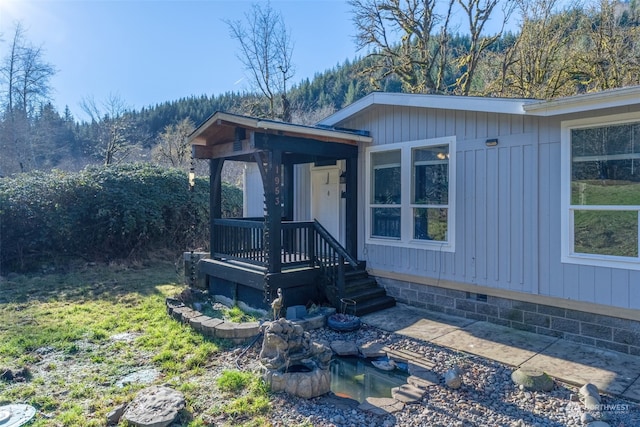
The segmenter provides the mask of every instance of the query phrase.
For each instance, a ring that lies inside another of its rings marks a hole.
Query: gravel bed
[[[310,332],[315,341],[351,340],[361,344],[378,341],[392,348],[409,350],[422,355],[435,364],[435,371],[441,376],[455,364],[462,368],[463,385],[457,390],[448,389],[443,383],[430,387],[421,402],[405,405],[404,409],[393,414],[378,416],[361,410],[349,400],[328,396],[307,400],[281,394],[275,395],[272,399],[273,406],[270,418],[274,426],[310,425],[324,427],[457,426],[494,426],[541,427],[582,426],[596,420],[604,421],[611,426],[640,426],[640,408],[636,403],[604,395],[601,402],[614,410],[604,412],[587,412],[578,398],[578,388],[557,382],[551,393],[522,391],[510,378],[512,369],[499,363],[474,356],[466,355],[425,342],[386,332],[364,325],[359,331],[340,333],[324,328]],[[259,352],[257,344],[239,358],[238,362],[242,367],[253,366]]]

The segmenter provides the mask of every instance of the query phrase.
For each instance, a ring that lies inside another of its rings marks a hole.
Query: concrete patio
[[[616,352],[566,340],[561,338],[550,337],[501,326],[490,323],[443,315],[400,304],[395,307],[363,316],[361,320],[365,323],[383,330],[430,342],[434,344],[497,361],[510,366],[519,367],[537,368],[561,382],[577,386],[581,386],[589,382],[597,386],[600,392],[640,402],[640,357]]]

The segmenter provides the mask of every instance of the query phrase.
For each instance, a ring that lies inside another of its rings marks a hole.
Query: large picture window
[[[452,207],[449,202],[453,200],[452,169],[453,157],[455,153],[455,138],[440,138],[440,139],[416,141],[372,147],[367,151],[367,168],[369,175],[368,200],[367,241],[388,244],[412,246],[436,245],[441,249],[453,250]]]
[[[566,217],[565,254],[565,261],[577,260],[582,262],[615,267],[630,263],[640,268],[639,234],[640,196],[640,117],[623,122],[619,115],[616,121],[592,124],[584,121],[576,121],[565,124],[563,134],[566,140],[565,155],[569,168],[565,184],[566,191],[563,202]]]

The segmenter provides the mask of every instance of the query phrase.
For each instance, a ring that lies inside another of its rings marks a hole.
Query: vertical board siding
[[[511,212],[510,208],[511,204],[510,195],[511,180],[509,178],[511,174],[510,155],[510,147],[502,147],[498,149],[498,172],[500,176],[498,187],[499,224],[497,229],[498,235],[498,245],[497,252],[499,259],[499,272],[500,280],[497,285],[501,288],[507,287],[511,280],[511,269],[508,261],[511,257],[511,244],[509,224],[511,216]]]
[[[473,191],[476,195],[476,199],[474,217],[474,228],[475,232],[474,243],[475,247],[474,262],[475,269],[474,274],[474,278],[480,283],[487,283],[487,255],[489,251],[488,244],[489,244],[487,222],[486,224],[487,193],[488,170],[486,166],[486,156],[487,150],[474,150],[475,164],[475,171],[484,170],[484,179],[476,179]]]
[[[595,300],[602,304],[611,305],[612,299],[612,284],[611,279],[612,275],[610,269],[596,269],[594,279],[594,296]]]
[[[629,308],[636,309],[640,309],[640,271],[629,271],[629,280],[627,285],[628,293],[628,300]]]
[[[492,283],[498,283],[500,279],[499,270],[499,258],[495,252],[498,245],[497,231],[499,224],[499,209],[497,195],[498,184],[500,179],[500,172],[497,167],[498,163],[498,151],[494,149],[486,151],[486,169],[496,173],[487,174],[486,185],[486,195],[487,199],[486,208],[486,251],[488,255],[487,266],[487,284]]]
[[[529,144],[524,145],[523,162],[523,192],[524,198],[522,199],[523,219],[523,236],[522,283],[524,292],[533,293],[539,293],[538,261],[539,219],[539,188],[538,184],[539,152],[539,146],[532,137]]]
[[[611,290],[612,305],[617,306],[628,306],[629,304],[630,295],[628,283],[629,283],[629,271],[617,269],[613,269],[611,272],[612,287]]]
[[[562,167],[560,160],[560,120],[556,118],[542,118],[484,112],[480,113],[426,108],[375,106],[360,114],[355,120],[342,123],[345,127],[369,130],[375,145],[456,135],[457,145],[456,234],[455,253],[371,244],[364,245],[364,225],[359,226],[361,252],[371,268],[522,292],[580,301],[611,305],[615,307],[640,309],[640,272],[583,265],[561,263],[561,225],[560,179]],[[364,159],[359,162],[362,190],[366,176]],[[498,147],[485,147],[486,138],[499,138]],[[366,215],[365,197],[361,190],[359,201]]]
[[[563,290],[563,294],[561,296],[567,299],[579,300],[580,293],[579,290],[579,274],[580,266],[573,264],[563,264],[562,273],[562,278],[563,280],[561,289]]]
[[[523,134],[523,118],[489,113],[482,113],[386,106],[379,106],[369,113],[370,123],[364,129],[370,129],[375,145],[456,135],[457,142],[457,183],[456,204],[457,216],[454,220],[456,229],[456,253],[420,249],[368,244],[363,251],[369,267],[402,273],[415,274],[506,289],[530,292],[537,289],[537,268],[523,264],[537,260],[536,245],[535,207],[538,203],[531,200],[537,191],[534,172],[536,167],[535,134]],[[487,148],[484,141],[489,137],[496,137],[499,130],[501,134],[498,148]],[[364,170],[360,176],[369,179]],[[517,130],[519,135],[511,135],[512,130]]]
[[[538,242],[539,246],[539,293],[543,295],[550,295],[551,263],[551,252],[550,254],[551,241],[552,213],[550,208],[552,195],[552,182],[559,182],[559,176],[552,180],[552,175],[549,171],[548,173],[540,173],[539,178],[539,193],[540,197],[539,220],[540,237]],[[539,148],[539,154],[540,164],[550,165],[552,156],[559,156],[559,145],[546,144],[542,143]]]
[[[579,277],[579,281],[581,285],[579,287],[579,299],[585,301],[595,301],[595,268],[591,266],[580,266]]]

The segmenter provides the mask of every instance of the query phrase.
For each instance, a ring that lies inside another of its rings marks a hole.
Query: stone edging
[[[176,320],[189,325],[195,330],[209,337],[229,340],[237,344],[245,342],[250,339],[256,337],[260,332],[260,322],[245,322],[241,323],[231,322],[226,322],[222,319],[207,316],[196,310],[175,299],[167,298],[166,303],[167,313]],[[304,319],[296,319],[293,322],[302,326],[306,330],[316,329],[326,326],[326,317],[334,312],[329,312],[308,317]]]

